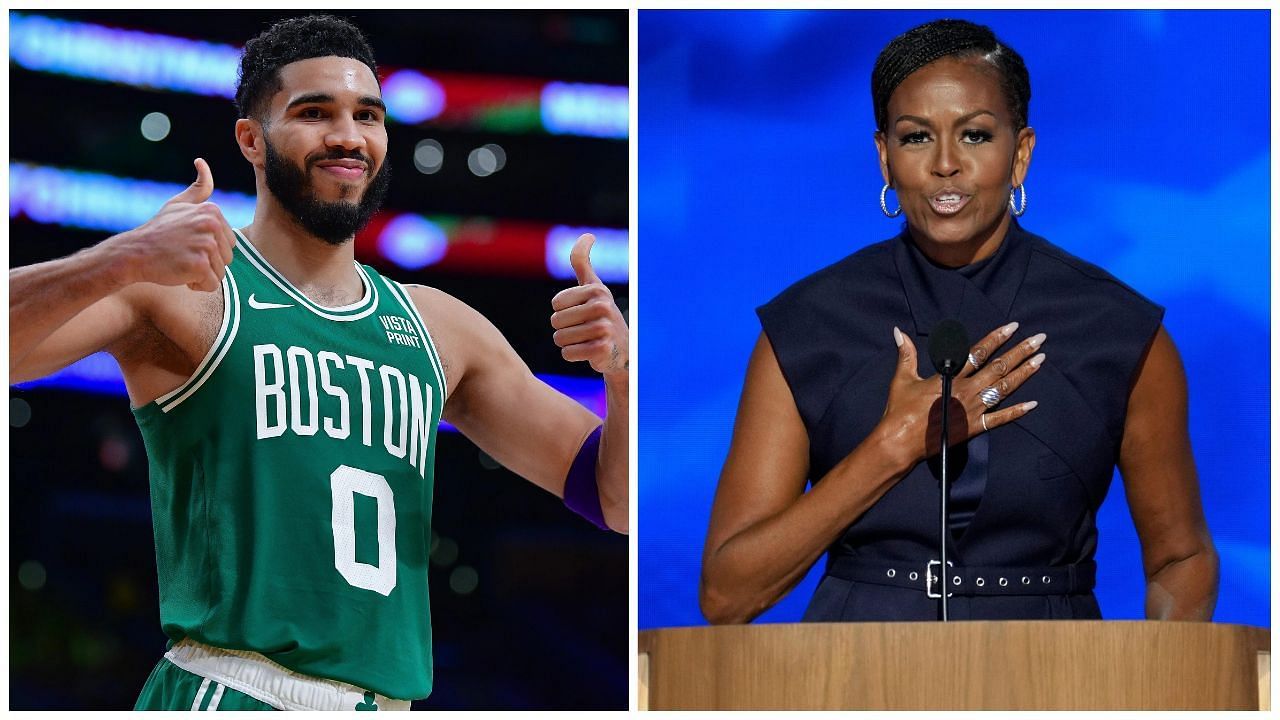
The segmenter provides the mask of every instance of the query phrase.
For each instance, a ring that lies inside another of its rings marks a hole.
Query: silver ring
[[[976,370],[979,370],[979,365],[975,357],[972,353],[969,353],[967,362]]]
[[[985,406],[991,408],[1002,402],[1003,397],[995,387],[987,387],[980,392],[979,396]]]
[[[986,414],[982,414],[980,417],[983,430],[985,432],[989,431],[987,425]]]

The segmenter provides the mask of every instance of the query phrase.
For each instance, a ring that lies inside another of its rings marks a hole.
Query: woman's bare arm
[[[839,535],[921,460],[938,451],[926,443],[931,414],[941,392],[937,377],[922,381],[916,373],[916,350],[904,336],[899,347],[899,361],[882,419],[869,436],[806,493],[809,447],[805,428],[767,337],[761,334],[750,360],[731,445],[715,498],[704,554],[700,594],[702,613],[713,623],[747,623],[788,593]],[[981,387],[1006,380],[1010,393],[1040,366],[1032,357],[1040,342],[1025,341],[977,373],[968,367],[956,384],[956,397],[962,399],[966,416],[953,415],[953,443],[981,432],[984,407],[975,395]],[[1011,325],[988,334],[973,350],[978,357],[987,358],[1012,334]],[[1034,407],[1034,403],[1024,403],[986,414],[988,429],[1020,417]]]
[[[711,623],[747,622],[765,610],[792,588],[843,530],[902,476],[902,468],[884,452],[885,442],[866,441],[820,481],[810,493],[803,492],[807,476],[808,439],[802,422],[767,338],[762,333],[750,360],[730,450],[716,494],[704,553],[700,600],[703,613]]]
[[[1189,438],[1186,376],[1176,349],[1166,331],[1161,327],[1147,352],[1130,395],[1121,450],[1120,465],[1130,511],[1140,539],[1145,576],[1147,580],[1146,614],[1149,619],[1184,620],[1210,620],[1216,603],[1218,584],[1218,559],[1203,514],[1196,471]]]

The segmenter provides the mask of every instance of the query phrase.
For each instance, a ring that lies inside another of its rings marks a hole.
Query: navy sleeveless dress
[[[1100,269],[1023,230],[1015,221],[994,256],[966,269],[936,267],[914,245],[906,234],[870,246],[797,282],[757,311],[806,428],[810,443],[809,478],[816,483],[867,437],[882,416],[897,355],[891,332],[895,325],[915,340],[922,378],[935,374],[927,354],[929,330],[946,317],[960,320],[973,343],[1000,325],[1018,320],[1020,327],[997,355],[1039,331],[1047,333],[1044,365],[999,407],[1033,399],[1040,405],[1026,416],[952,448],[951,539],[948,613],[951,619],[1085,619],[1101,617],[1094,593],[1095,514],[1107,493],[1118,457],[1129,392],[1141,359],[1160,325],[1164,310]],[[828,550],[826,571],[804,616],[805,621],[935,620],[940,617],[939,584],[927,582],[937,569],[940,502],[937,458],[920,463],[850,526]]]

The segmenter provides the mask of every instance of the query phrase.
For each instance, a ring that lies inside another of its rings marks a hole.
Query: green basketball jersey
[[[432,684],[431,637],[427,583],[435,437],[447,387],[439,357],[423,322],[403,287],[358,264],[354,266],[364,285],[363,300],[348,306],[328,309],[313,303],[278,272],[240,235],[222,287],[225,300],[221,329],[213,346],[187,383],[134,412],[148,452],[163,631],[175,642],[185,637],[216,647],[255,651],[296,672],[339,680],[397,699],[426,698]]]

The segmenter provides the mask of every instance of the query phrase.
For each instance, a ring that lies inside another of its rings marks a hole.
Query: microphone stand
[[[951,398],[953,378],[967,361],[969,345],[964,327],[959,321],[947,319],[938,323],[930,333],[930,357],[936,370],[941,377],[942,389],[941,399],[942,403],[940,463],[941,502],[939,580],[941,587],[937,597],[941,600],[941,618],[943,622],[948,621],[948,570],[947,549],[950,532],[948,519],[949,481],[949,407]]]
[[[940,583],[941,618],[943,622],[948,622],[948,603],[947,546],[950,533],[948,519],[948,506],[949,488],[948,479],[949,411],[949,402],[951,397],[952,377],[955,371],[949,359],[944,366],[942,374],[942,410],[941,431],[942,435],[940,460],[941,464],[941,518],[939,583]]]

